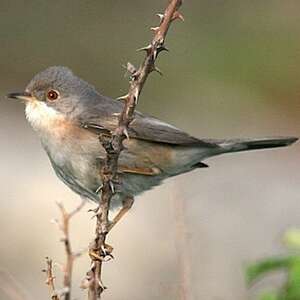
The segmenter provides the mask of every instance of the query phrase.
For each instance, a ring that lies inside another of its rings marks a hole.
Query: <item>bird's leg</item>
[[[112,231],[111,230],[131,208],[134,202],[134,198],[130,196],[127,196],[122,202],[122,207],[120,210],[110,223],[108,228],[108,232]],[[101,252],[104,256],[99,256],[99,248],[98,251],[93,251],[95,250],[90,251],[89,254],[94,260],[107,261],[113,258],[112,254],[111,254],[113,250],[113,247],[106,243],[102,246],[100,254]],[[99,207],[98,206],[95,213],[99,213]]]
[[[128,196],[123,200],[122,205],[122,207],[115,217],[114,217],[109,226],[108,231],[112,231],[111,230],[121,219],[130,209],[132,206],[134,202],[134,198],[130,196]]]

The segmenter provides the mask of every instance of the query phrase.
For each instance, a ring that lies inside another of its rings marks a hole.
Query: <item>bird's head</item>
[[[71,120],[80,114],[85,105],[89,105],[88,101],[93,101],[97,93],[93,86],[73,74],[71,70],[65,67],[57,66],[53,66],[35,75],[26,88],[24,92],[7,94],[9,98],[22,100],[26,106],[26,115],[28,120],[35,129],[41,129],[37,127],[48,127],[52,121],[63,120]]]

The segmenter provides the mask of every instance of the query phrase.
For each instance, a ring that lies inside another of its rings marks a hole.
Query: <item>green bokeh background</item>
[[[105,299],[182,299],[186,286],[188,291],[185,299],[240,300],[255,296],[256,291],[246,291],[243,280],[243,263],[280,250],[279,236],[288,225],[300,226],[299,182],[299,144],[292,148],[219,158],[209,161],[211,169],[198,171],[171,180],[161,187],[139,197],[134,210],[111,236],[117,259],[106,268],[105,282],[109,287]],[[126,92],[128,85],[122,66],[129,61],[137,65],[143,57],[134,50],[146,44],[152,36],[149,27],[159,22],[154,14],[163,10],[167,1],[122,1],[118,0],[70,1],[42,1],[0,0],[0,139],[1,143],[0,172],[1,191],[0,212],[0,268],[14,277],[30,299],[48,299],[41,272],[44,256],[49,255],[62,262],[62,251],[58,241],[59,233],[48,221],[58,214],[54,201],[61,200],[71,207],[75,205],[77,197],[65,188],[55,177],[35,135],[25,121],[22,105],[5,99],[4,95],[10,91],[22,90],[35,73],[51,65],[65,65],[86,80],[92,83],[104,94],[116,97]],[[146,85],[138,109],[170,122],[199,137],[241,137],[283,135],[300,135],[300,2],[291,0],[245,1],[185,1],[182,9],[185,19],[184,23],[177,22],[171,29],[166,44],[171,52],[160,56],[158,65],[165,75],[152,74]],[[75,247],[86,247],[94,226],[84,210],[72,225]],[[75,274],[75,295],[82,300],[84,293],[77,288],[89,262],[83,258],[79,262]],[[184,209],[184,215],[180,216],[175,212],[180,204]],[[277,285],[278,277],[265,284]],[[183,233],[178,225],[178,217],[184,225]]]

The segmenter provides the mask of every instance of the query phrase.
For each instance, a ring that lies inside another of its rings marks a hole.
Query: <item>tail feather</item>
[[[250,139],[244,139],[222,140],[216,142],[216,143],[223,151],[221,152],[235,152],[251,150],[256,150],[270,148],[283,147],[288,146],[294,143],[299,139],[295,137],[277,137],[276,138],[272,138]]]

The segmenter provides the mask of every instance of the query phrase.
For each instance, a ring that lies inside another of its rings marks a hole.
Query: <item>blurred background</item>
[[[255,299],[261,286],[247,289],[244,280],[244,266],[250,261],[283,251],[281,235],[289,226],[300,226],[300,164],[299,143],[289,148],[223,156],[208,160],[210,168],[197,171],[169,180],[163,185],[137,198],[133,209],[109,237],[109,243],[114,246],[115,260],[104,267],[104,282],[109,288],[105,293],[105,300],[124,299],[185,299],[226,300]],[[122,67],[128,61],[138,64],[143,56],[134,50],[145,45],[151,37],[149,27],[159,23],[154,14],[163,11],[167,1],[116,0],[80,1],[32,1],[0,0],[0,141],[1,145],[0,168],[1,195],[0,208],[0,299],[9,299],[2,289],[10,277],[26,299],[49,299],[43,270],[45,256],[49,256],[59,263],[63,262],[63,249],[59,239],[61,235],[57,228],[49,221],[60,216],[55,201],[62,201],[69,210],[79,204],[79,198],[65,187],[55,176],[37,137],[25,120],[23,104],[5,99],[5,93],[22,90],[34,74],[52,65],[64,65],[70,67],[76,74],[95,85],[102,93],[114,97],[122,95],[129,86]],[[300,2],[295,0],[243,1],[229,1],[189,0],[183,4],[184,23],[177,22],[171,29],[166,44],[172,51],[160,56],[158,66],[164,73],[163,78],[154,73],[146,84],[138,109],[167,121],[198,137],[222,138],[300,135]],[[93,236],[94,222],[86,209],[95,205],[91,204],[81,211],[72,222],[72,242],[75,249],[85,248]],[[85,299],[85,291],[80,291],[79,284],[89,266],[85,255],[77,261],[74,273],[74,299]],[[259,285],[274,286],[281,278],[274,276]],[[57,267],[58,280],[61,272]]]

